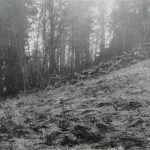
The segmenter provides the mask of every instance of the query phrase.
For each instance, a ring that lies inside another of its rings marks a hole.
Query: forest
[[[150,0],[0,0],[0,150],[104,150],[150,150],[150,46]]]
[[[35,89],[44,89],[49,85],[53,84],[52,77],[57,76],[71,75],[75,73],[80,73],[84,70],[105,61],[109,60],[115,56],[118,56],[125,52],[129,51],[135,47],[142,46],[150,41],[150,4],[149,0],[113,0],[111,1],[101,0],[24,0],[0,0],[0,95],[4,96],[13,95],[21,91],[27,91]]]

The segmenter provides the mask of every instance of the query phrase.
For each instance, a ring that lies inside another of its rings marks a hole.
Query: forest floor
[[[74,85],[67,85],[55,89],[42,91],[37,93],[33,93],[25,96],[21,95],[15,98],[5,100],[0,102],[0,149],[3,150],[59,150],[68,150],[66,149],[75,150],[88,150],[92,149],[107,150],[150,150],[150,71],[150,60],[146,60],[131,66],[112,72],[109,74],[100,76],[90,79],[82,80]]]

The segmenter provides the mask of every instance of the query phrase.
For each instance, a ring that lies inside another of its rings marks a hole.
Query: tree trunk
[[[100,9],[100,19],[101,33],[101,37],[100,35],[101,39],[100,48],[101,52],[103,52],[105,48],[105,1],[102,1],[102,3],[103,3],[101,8]]]

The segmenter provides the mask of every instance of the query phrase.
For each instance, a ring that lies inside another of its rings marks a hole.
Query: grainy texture
[[[19,94],[18,98],[9,99],[0,102],[0,131],[0,149],[7,150],[5,149],[22,150],[32,150],[67,149],[98,149],[102,150],[106,149],[113,150],[132,150],[149,149],[150,131],[149,132],[150,122],[150,99],[149,101],[150,93],[150,59],[137,64],[111,73],[107,75],[99,76],[94,79],[89,79],[81,81],[74,85],[70,85],[47,91],[42,91],[38,93],[31,94],[24,96]]]

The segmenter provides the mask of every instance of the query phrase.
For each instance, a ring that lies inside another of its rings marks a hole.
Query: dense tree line
[[[114,0],[110,3],[103,0],[44,0],[37,1],[33,0],[0,0],[0,94],[3,95],[13,94],[22,90],[26,91],[35,88],[45,88],[48,84],[52,84],[50,78],[55,74],[59,74],[64,75],[79,72],[101,61],[105,61],[116,55],[122,54],[122,52],[127,51],[138,45],[142,45],[150,40],[150,2],[147,0]],[[107,38],[108,33],[109,33],[109,37]]]

